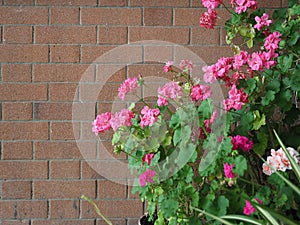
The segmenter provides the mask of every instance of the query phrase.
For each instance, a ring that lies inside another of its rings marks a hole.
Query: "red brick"
[[[162,6],[179,7],[188,7],[189,5],[189,0],[176,0],[172,1],[158,0],[154,0],[150,1],[146,0],[131,0],[130,2],[130,6]]]
[[[0,139],[5,140],[47,140],[48,138],[48,123],[44,122],[0,122]]]
[[[2,225],[30,225],[30,220],[26,220],[22,219],[23,220],[2,220]]]
[[[54,7],[50,8],[50,24],[70,24],[74,25],[75,24],[79,24],[79,8],[65,8],[57,7]]]
[[[75,121],[89,121],[89,122],[94,120],[95,118],[95,103],[76,102],[75,102],[72,105],[72,120]]]
[[[4,0],[4,5],[34,5],[34,0]]]
[[[79,216],[79,200],[50,200],[50,218],[53,219],[57,219],[74,218],[78,218]]]
[[[90,79],[94,79],[95,72],[93,67],[89,67],[89,65],[67,64],[38,64],[33,66],[33,80],[36,82],[79,82],[82,77],[84,76],[93,77]]]
[[[79,60],[80,54],[80,48],[79,46],[67,45],[54,45],[50,47],[50,58],[51,62],[69,62],[78,63],[80,59]]]
[[[160,45],[156,45],[150,46],[152,45],[146,46],[144,48],[144,61],[149,62],[160,62],[164,63],[168,61],[172,60],[173,56],[173,46],[166,46],[162,44]],[[161,65],[160,64],[160,69],[158,70],[159,72],[162,71],[163,66]],[[132,77],[135,74],[131,74]],[[166,74],[165,72],[164,74]]]
[[[16,202],[10,201],[6,201],[2,200],[1,202],[0,200],[0,209],[1,207],[0,214],[0,218],[3,219],[9,218],[13,218],[15,219],[14,213],[17,206],[16,207]]]
[[[132,42],[149,40],[158,41],[166,41],[178,44],[188,44],[189,42],[189,29],[187,28],[171,28],[151,27],[130,27],[129,30],[129,41]]]
[[[77,142],[79,143],[73,142],[57,142],[59,141],[52,142],[46,141],[48,142],[35,142],[34,145],[34,150],[35,154],[34,155],[35,159],[82,159],[83,157],[80,152],[79,147],[83,147],[85,150],[85,156],[90,156],[87,158],[95,158],[95,143],[83,142],[84,143]]]
[[[102,0],[99,2],[99,6],[120,6],[118,7],[123,6],[127,6],[127,0]]]
[[[80,131],[78,127],[79,125],[79,123],[72,122],[74,123],[68,122],[51,122],[50,135],[51,140],[71,140],[78,139],[79,137],[79,133]],[[78,128],[75,128],[73,131],[73,125]],[[74,132],[75,130],[75,134]]]
[[[127,225],[127,220],[125,219],[108,219],[113,223],[111,224],[122,225]],[[97,219],[96,225],[107,225],[107,222],[102,219]],[[136,220],[136,223],[134,225],[138,224]]]
[[[35,180],[33,183],[33,194],[34,198],[38,198],[42,199],[47,198],[76,198],[76,199],[80,198],[83,194],[92,198],[95,196],[95,181],[58,181],[60,180],[54,181],[41,181]]]
[[[36,0],[36,4],[39,5],[46,5],[69,6],[96,6],[97,4],[97,0],[67,0],[69,1],[63,0],[50,0],[52,1],[46,0]]]
[[[30,179],[47,178],[48,176],[48,166],[46,161],[17,161],[19,162],[13,161],[0,161],[0,175],[1,179]]]
[[[47,202],[48,201],[33,200],[27,201],[18,201],[17,204],[16,215],[17,213],[17,218],[25,219],[26,218],[47,218],[48,211]]]
[[[283,1],[279,0],[268,1],[262,0],[257,0],[258,8],[280,8],[281,6],[281,2]]]
[[[32,100],[30,101],[37,100],[47,100],[47,86],[43,84],[0,84],[0,100],[5,101],[10,100],[8,101],[17,100]],[[28,90],[35,90],[29,92]]]
[[[87,161],[81,161],[81,179],[99,179],[104,178],[92,168]]]
[[[29,181],[5,181],[3,182],[2,183],[2,199],[30,199],[31,197],[31,182]]]
[[[80,94],[79,99],[85,101],[95,101],[98,99],[100,101],[113,101],[116,99],[117,101],[121,101],[120,100],[117,95],[118,95],[118,89],[120,85],[121,84],[109,83],[104,84],[106,85],[98,84],[81,84],[80,87]],[[97,99],[97,94],[98,94],[98,98]]]
[[[103,65],[99,65],[97,66],[96,79],[97,82],[122,82],[125,80],[126,76],[126,67],[125,67],[122,65],[104,64]]]
[[[128,29],[127,27],[113,26],[107,26],[103,27],[101,25],[98,29],[98,34],[99,44],[126,44],[128,40],[127,38],[128,34]]]
[[[98,198],[105,199],[105,198],[109,199],[114,198],[126,198],[126,189],[127,189],[126,185],[116,183],[116,182],[108,180],[98,180]]]
[[[160,8],[145,8],[144,11],[144,25],[147,26],[171,26],[172,24],[172,9]]]
[[[71,120],[72,118],[72,104],[70,103],[35,103],[34,106],[34,118],[37,120]]]
[[[31,82],[31,65],[27,64],[2,64],[2,81],[7,82]]]
[[[79,86],[75,83],[50,83],[49,85],[50,101],[73,101],[75,97],[76,99],[77,97],[77,86]]]
[[[28,159],[32,159],[32,142],[27,142],[21,141],[23,142],[3,142],[2,145],[2,159],[7,160],[15,160]]]
[[[54,220],[56,221],[50,220],[32,220],[31,225],[76,225],[94,225],[94,219],[89,219],[85,220],[81,219],[77,220],[73,219],[74,220]]]
[[[220,30],[219,28],[211,29],[207,29],[198,27],[196,28],[192,28],[191,31],[191,44],[196,45],[194,44],[207,45],[219,45],[220,43]]]
[[[132,45],[113,46],[111,45],[107,46],[103,45],[105,46],[83,46],[82,49],[82,62],[88,63],[92,63],[93,62],[101,64],[102,63],[110,63],[113,65],[117,64],[121,64],[125,65],[130,64],[137,62],[141,62],[143,60],[142,55],[142,46]]]
[[[35,42],[37,43],[50,44],[68,44],[66,43],[75,44],[95,44],[96,42],[96,27],[88,26],[39,26],[35,28]]]
[[[42,45],[16,45],[9,44],[5,45],[0,45],[0,61],[3,62],[48,62],[48,46]]]
[[[20,44],[25,43],[32,43],[32,27],[30,26],[5,26],[4,29],[4,36],[3,38],[5,43],[16,43]]]
[[[1,24],[15,24],[13,25],[20,24],[48,24],[48,9],[45,7],[37,7],[31,6],[33,7],[27,6],[19,6],[18,8],[11,6],[7,6],[9,7],[0,7],[0,18]]]
[[[122,218],[135,217],[139,217],[143,214],[142,209],[142,204],[140,200],[128,200],[124,201],[120,200],[98,200],[94,202],[99,206],[101,206],[101,211],[106,217],[111,218]],[[98,217],[90,203],[87,203],[89,202],[83,200],[82,203],[82,218],[94,218]]]
[[[109,8],[82,8],[81,11],[81,20],[82,24],[93,24],[97,25],[101,24],[110,25],[141,25],[142,19],[142,12],[140,8],[114,8],[113,10]]]
[[[80,162],[78,161],[51,161],[50,164],[50,178],[65,179],[72,178],[76,179],[80,178]]]
[[[7,102],[3,102],[2,105],[2,120],[32,120],[32,103],[19,103],[21,102],[15,103]]]

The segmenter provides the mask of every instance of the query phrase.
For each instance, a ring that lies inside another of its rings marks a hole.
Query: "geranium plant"
[[[137,176],[133,191],[138,193],[142,200],[146,201],[150,220],[155,217],[155,224],[230,224],[229,220],[242,221],[246,224],[278,224],[282,222],[295,225],[300,219],[300,202],[298,173],[299,167],[299,153],[297,149],[300,144],[300,134],[298,100],[297,94],[300,89],[300,66],[299,62],[300,50],[299,32],[300,24],[300,6],[298,1],[289,1],[287,8],[275,10],[272,17],[263,10],[258,8],[257,2],[253,0],[231,0],[226,6],[222,0],[202,0],[203,6],[209,9],[200,17],[200,26],[213,30],[218,16],[216,8],[222,6],[232,15],[225,25],[227,33],[226,40],[233,50],[233,57],[222,57],[215,64],[203,67],[204,74],[203,79],[196,79],[192,77],[193,63],[183,59],[179,65],[175,65],[170,61],[162,68],[164,72],[173,74],[173,81],[160,86],[157,91],[157,98],[154,104],[141,99],[143,105],[139,110],[135,103],[117,113],[108,112],[98,115],[93,124],[93,131],[97,136],[110,129],[114,131],[112,142],[116,153],[125,152],[128,156],[128,166]],[[143,86],[147,87],[142,76],[127,79],[119,88],[119,96],[123,101],[127,94]],[[220,106],[213,100],[211,84],[217,82],[226,87],[228,92]]]

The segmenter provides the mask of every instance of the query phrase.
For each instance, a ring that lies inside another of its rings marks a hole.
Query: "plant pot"
[[[148,213],[145,213],[138,221],[138,225],[154,225],[155,221],[156,221],[157,217],[158,216],[154,215],[152,221],[149,221],[149,217]]]

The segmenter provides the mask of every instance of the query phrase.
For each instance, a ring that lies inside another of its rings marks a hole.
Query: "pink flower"
[[[144,116],[140,116],[141,120],[140,124],[143,129],[146,126],[152,126],[157,120],[160,113],[159,109],[151,109],[147,106],[143,106],[145,107],[141,110],[141,114]]]
[[[130,92],[134,90],[138,85],[137,83],[138,79],[139,78],[133,77],[135,78],[129,78],[123,82],[121,86],[118,89],[119,94],[118,95],[120,99],[124,100],[125,95]]]
[[[92,130],[95,134],[96,135],[98,135],[98,133],[103,133],[105,131],[110,129],[111,125],[110,126],[110,121],[112,117],[112,114],[109,112],[105,112],[107,113],[103,113],[99,115],[98,114],[92,125],[93,125]]]
[[[148,163],[149,166],[151,164],[151,160],[154,158],[154,154],[152,153],[150,154],[143,155],[145,156],[142,158],[142,162],[144,163],[144,162]]]
[[[206,83],[212,83],[217,80],[213,73],[214,65],[212,66],[203,66],[202,69],[203,73],[204,71],[204,76],[203,78]]]
[[[235,4],[236,8],[235,9],[236,13],[241,14],[241,13],[246,11],[248,8],[255,9],[257,8],[257,2],[253,0],[231,0],[231,4],[234,6]]]
[[[227,178],[233,178],[238,176],[232,172],[232,170],[234,166],[233,164],[231,165],[230,165],[227,163],[225,163],[224,166],[224,173]]]
[[[217,14],[218,13],[214,10],[210,10],[210,11],[203,13],[200,19],[200,27],[209,28],[209,29],[213,29],[216,24]]]
[[[145,187],[146,185],[146,183],[152,183],[153,181],[153,177],[156,176],[156,171],[152,170],[147,170],[139,176],[139,182],[141,187]]]
[[[245,152],[247,152],[251,150],[253,146],[253,142],[246,137],[244,136],[237,135],[233,137],[231,137],[232,141],[233,148],[234,150],[241,149]]]
[[[274,50],[278,49],[279,45],[278,47],[280,40],[281,42],[281,33],[280,33],[276,31],[272,33],[265,38],[264,46],[266,50],[274,51]]]
[[[251,205],[250,201],[246,200],[246,204],[244,208],[244,214],[246,215],[250,215],[256,211],[256,209]]]
[[[248,98],[247,94],[243,91],[243,89],[238,90],[236,87],[236,85],[233,85],[231,89],[228,93],[229,93],[229,99],[225,99],[223,102],[224,106],[225,106],[225,110],[228,111],[232,109],[240,110],[245,103],[248,102]]]
[[[179,65],[179,66],[183,71],[187,69],[190,73],[192,73],[193,67],[193,62],[189,60],[181,60],[180,64]]]
[[[202,2],[203,6],[211,10],[215,9],[217,7],[221,4],[222,4],[222,0],[202,0]]]
[[[234,56],[233,63],[233,68],[235,69],[239,69],[244,65],[246,64],[249,58],[249,56],[248,52],[244,51],[241,51],[239,54]]]
[[[257,16],[256,15],[255,20],[257,23],[258,24],[254,25],[254,29],[255,28],[258,30],[262,30],[260,29],[264,26],[269,26],[272,22],[272,20],[269,20],[269,15],[265,13],[264,13],[261,18]]]
[[[204,120],[205,127],[208,129],[209,129],[209,127],[215,120],[218,116],[217,112],[215,111],[214,111],[211,116],[209,120]]]
[[[114,114],[110,121],[110,124],[114,131],[115,131],[121,126],[131,126],[132,124],[132,118],[134,118],[134,113],[131,111],[127,109],[122,109],[121,111]]]
[[[165,72],[169,72],[171,70],[171,66],[172,66],[174,62],[172,61],[168,61],[163,68],[164,73]]]
[[[180,96],[182,96],[182,89],[177,83],[173,81],[166,84],[162,87],[158,88],[158,95],[159,93],[158,102],[157,100],[158,106],[168,105],[168,99],[174,99]]]
[[[210,97],[212,93],[211,88],[210,90],[210,86],[207,86],[198,84],[194,86],[193,86],[191,90],[191,97],[193,101],[204,100]]]

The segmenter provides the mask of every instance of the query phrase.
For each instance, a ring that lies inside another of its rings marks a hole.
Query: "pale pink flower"
[[[194,86],[191,89],[191,97],[193,101],[204,100],[210,97],[212,93],[211,88],[210,90],[210,86],[200,85],[202,84],[198,84]]]
[[[248,8],[255,9],[257,8],[257,2],[253,0],[231,0],[231,4],[236,7],[235,9],[236,13],[241,14],[242,12],[246,12],[246,11]]]
[[[98,114],[92,125],[93,125],[92,130],[95,134],[96,135],[98,135],[98,133],[103,133],[105,131],[110,129],[111,128],[110,121],[112,117],[112,114],[109,112],[105,112],[107,113],[103,113],[99,115]]]
[[[253,142],[246,137],[244,136],[237,135],[232,137],[231,137],[233,148],[234,150],[241,149],[245,152],[249,152],[252,148],[253,146]]]
[[[250,201],[246,200],[246,204],[243,211],[245,215],[250,215],[256,211],[256,209],[251,205]]]
[[[131,126],[132,124],[132,118],[134,118],[134,113],[128,109],[123,109],[119,112],[115,113],[112,117],[110,121],[110,124],[114,131],[115,131],[121,126]]]
[[[181,69],[182,70],[186,70],[186,69],[191,73],[192,73],[193,67],[193,62],[189,60],[181,60],[179,66]]]
[[[163,87],[159,87],[158,90],[158,102],[157,100],[158,106],[168,105],[168,99],[175,99],[178,97],[182,96],[182,90],[181,86],[179,86],[176,82],[172,81],[164,85]]]
[[[129,78],[124,81],[118,89],[119,94],[118,95],[120,99],[124,100],[126,94],[134,90],[138,85],[138,78],[134,77],[133,78]]]
[[[172,61],[168,61],[163,68],[164,73],[165,72],[169,72],[170,71],[172,66],[174,62]]]
[[[233,164],[231,165],[230,165],[227,163],[225,163],[224,166],[224,173],[227,178],[233,178],[238,176],[232,172],[232,170],[234,166]]]
[[[151,164],[151,160],[154,158],[154,154],[153,153],[149,154],[144,155],[144,157],[142,159],[143,164],[145,161],[149,166]]]
[[[202,69],[203,73],[204,71],[204,76],[203,78],[206,83],[212,83],[217,80],[213,73],[214,65],[212,66],[203,66]]]
[[[224,0],[202,0],[202,2],[203,6],[211,10],[215,9],[217,7],[221,4],[222,4],[222,1]]]
[[[153,177],[156,176],[156,171],[148,169],[148,171],[147,169],[144,173],[140,174],[139,178],[139,182],[141,187],[145,187],[147,183],[152,183],[153,181]]]
[[[263,17],[259,17],[257,16],[255,17],[255,21],[258,23],[254,25],[254,29],[255,28],[258,30],[262,30],[260,29],[264,26],[269,26],[272,22],[272,20],[269,20],[269,15],[265,13],[261,16]]]
[[[141,114],[144,116],[140,116],[141,121],[140,124],[143,129],[146,126],[152,126],[158,119],[158,115],[159,117],[160,113],[159,109],[151,109],[147,106],[143,106],[145,107],[141,110]]]
[[[200,27],[202,27],[212,29],[213,29],[216,24],[217,14],[218,13],[214,10],[209,10],[211,11],[205,12],[203,13],[200,19],[200,23],[199,21]]]

